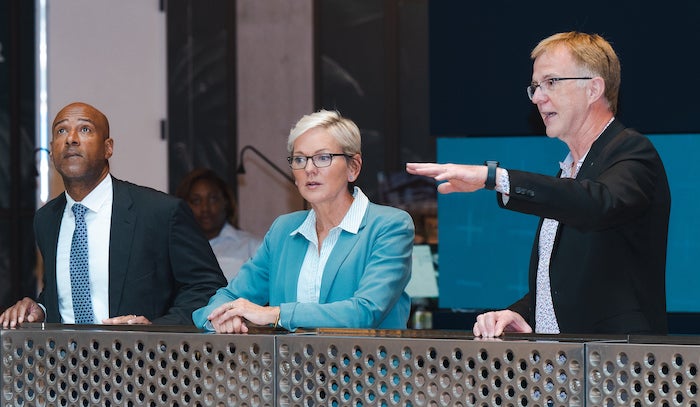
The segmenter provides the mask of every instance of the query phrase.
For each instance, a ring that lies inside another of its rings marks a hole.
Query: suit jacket
[[[663,334],[667,332],[665,274],[668,225],[671,199],[665,169],[656,149],[646,137],[614,120],[593,144],[581,167],[575,180],[509,170],[510,198],[505,206],[499,197],[498,203],[508,209],[559,221],[550,264],[551,293],[561,333],[652,333]],[[534,327],[535,292],[541,219],[532,249],[529,271],[529,292],[509,308],[521,314]]]
[[[193,310],[206,304],[209,297],[226,282],[208,242],[199,228],[187,204],[164,193],[113,178],[113,200],[109,252],[109,317],[133,314],[142,315],[157,324],[177,325],[182,324],[191,325],[191,314]],[[65,192],[38,210],[35,215],[34,226],[38,246],[42,254],[44,262],[44,288],[37,301],[46,307],[46,322],[61,323],[56,278],[56,253],[60,226],[66,203]]]
[[[414,227],[411,217],[402,210],[370,203],[356,235],[343,230],[326,264],[321,283],[319,303],[296,303],[298,278],[307,249],[308,241],[300,234],[289,235],[306,219],[308,211],[301,211],[281,216],[275,220],[254,257],[243,265],[237,277],[213,296],[207,306],[194,312],[193,319],[197,327],[203,328],[211,311],[223,303],[239,298],[243,298],[260,305],[268,304],[281,307],[280,324],[287,329],[327,327],[406,329],[410,308],[410,298],[404,290],[410,279]]]

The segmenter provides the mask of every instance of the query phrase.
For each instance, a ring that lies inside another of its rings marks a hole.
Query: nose
[[[200,211],[203,213],[207,213],[207,214],[212,212],[212,204],[209,200],[205,200],[201,205],[200,207]]]
[[[77,131],[75,130],[70,130],[67,135],[65,141],[66,139],[66,144],[71,145],[78,145],[80,142],[80,138]]]
[[[308,158],[305,165],[304,170],[306,172],[312,172],[316,170],[317,168],[315,164],[314,165],[313,160],[312,158]]]
[[[533,104],[537,104],[545,100],[546,100],[546,95],[543,90],[541,86],[537,86],[534,90],[533,95],[531,101]]]

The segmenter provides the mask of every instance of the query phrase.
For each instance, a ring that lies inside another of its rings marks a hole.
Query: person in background
[[[192,171],[185,176],[176,190],[176,196],[186,201],[192,210],[199,225],[208,239],[225,277],[230,281],[237,275],[241,265],[251,257],[260,245],[261,240],[250,233],[236,228],[237,213],[236,202],[231,188],[213,170],[201,168]]]
[[[484,188],[497,190],[497,203],[503,208],[541,217],[531,254],[528,293],[505,310],[487,312],[479,315],[473,327],[474,336],[493,337],[509,331],[546,333],[623,334],[663,334],[667,332],[665,274],[668,228],[671,200],[666,173],[659,155],[649,139],[615,119],[620,81],[620,63],[611,45],[599,35],[574,32],[554,34],[541,41],[530,54],[534,61],[531,85],[526,88],[529,98],[537,107],[546,127],[546,136],[561,139],[570,149],[555,177],[498,167],[496,161],[478,165],[407,163],[408,173],[432,177],[441,183],[437,189],[443,193],[475,191]],[[502,248],[504,255],[509,249],[504,241]]]
[[[237,277],[213,296],[206,307],[196,310],[192,316],[196,326],[222,333],[248,333],[249,324],[281,326],[286,329],[329,327],[402,329],[406,327],[410,309],[410,299],[405,290],[410,278],[414,225],[408,213],[395,208],[373,204],[354,183],[362,167],[360,130],[353,122],[334,111],[322,110],[301,118],[291,130],[288,139],[289,162],[298,190],[312,209],[283,215],[275,220],[252,259],[243,265]]]
[[[109,159],[112,155],[114,142],[110,136],[108,118],[93,106],[77,102],[65,106],[56,116],[52,124],[51,159],[65,186],[66,191],[36,211],[34,222],[35,236],[44,261],[43,290],[36,301],[26,296],[0,315],[0,324],[5,328],[28,322],[107,324],[145,324],[192,325],[191,312],[206,304],[207,299],[226,282],[210,247],[185,202],[161,192],[114,178],[110,173]]]

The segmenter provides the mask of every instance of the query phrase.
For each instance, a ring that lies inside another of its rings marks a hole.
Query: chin
[[[555,129],[551,127],[546,127],[545,134],[550,138],[559,138],[559,132]]]

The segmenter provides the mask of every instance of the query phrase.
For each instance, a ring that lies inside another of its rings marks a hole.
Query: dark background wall
[[[700,131],[700,76],[697,69],[700,64],[700,2],[696,0],[638,1],[633,0],[542,3],[503,0],[477,1],[442,0],[430,3],[430,128],[433,136],[544,134],[544,129],[534,107],[527,98],[525,88],[531,82],[532,65],[529,54],[538,41],[556,32],[573,30],[600,34],[610,42],[617,51],[622,67],[622,82],[618,117],[627,125],[646,133],[687,133]]]
[[[33,19],[34,7],[31,1],[10,0],[0,2],[0,311],[24,296],[33,296],[35,292],[35,279],[33,271],[36,258],[34,248],[34,237],[32,229],[32,222],[35,205],[35,185],[34,116],[35,112],[34,97],[34,26]]]
[[[167,2],[168,90],[168,123],[166,132],[168,140],[168,168],[169,192],[174,193],[179,183],[186,174],[196,168],[205,167],[213,170],[235,188],[236,182],[236,111],[235,2],[227,0],[211,0],[204,2],[193,0],[171,0]]]

